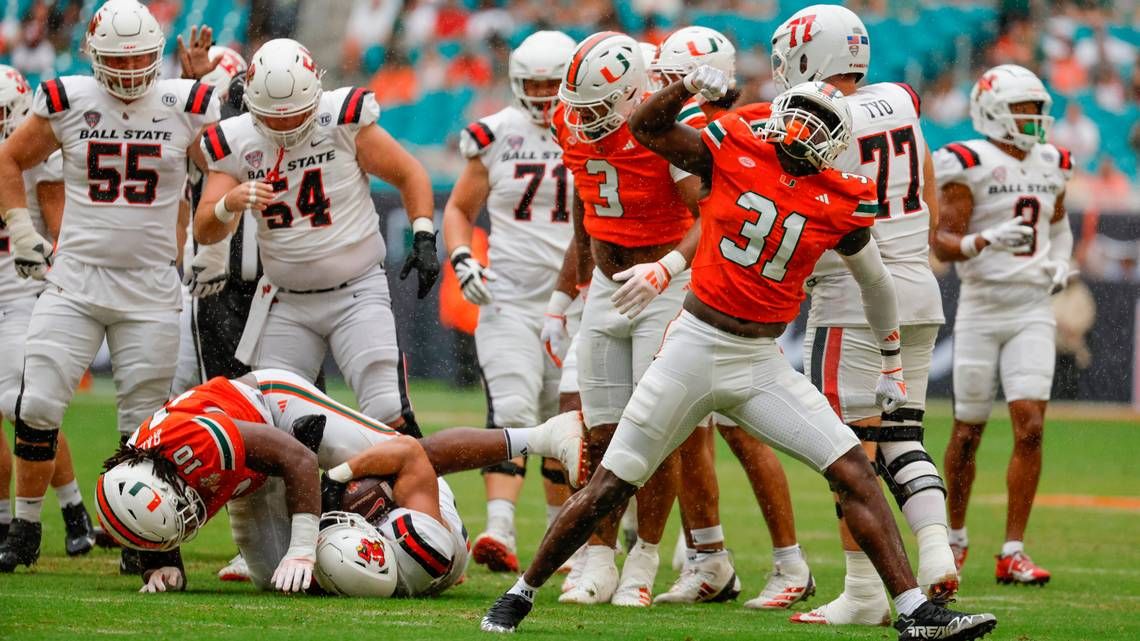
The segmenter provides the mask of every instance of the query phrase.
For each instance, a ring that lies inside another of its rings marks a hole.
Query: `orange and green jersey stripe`
[[[382,423],[337,402],[321,394],[315,394],[310,390],[286,381],[267,380],[259,382],[259,389],[262,394],[283,394],[300,398],[373,431],[386,434],[398,434],[398,431]]]

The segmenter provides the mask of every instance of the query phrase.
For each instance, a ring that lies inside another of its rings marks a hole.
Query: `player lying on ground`
[[[483,631],[512,633],[530,611],[536,591],[589,535],[598,520],[626,500],[707,413],[719,410],[748,431],[821,471],[837,492],[853,534],[875,564],[896,602],[900,639],[935,638],[963,640],[981,637],[997,625],[994,615],[962,615],[929,602],[918,587],[900,537],[873,470],[856,437],[831,410],[825,398],[786,362],[775,340],[798,313],[806,277],[825,249],[837,249],[862,291],[865,311],[882,353],[883,371],[875,391],[887,412],[907,401],[901,373],[895,290],[869,231],[879,207],[869,180],[828,169],[850,140],[851,114],[840,92],[823,83],[804,83],[776,98],[770,119],[753,126],[733,114],[724,115],[700,133],[674,120],[692,93],[717,100],[729,89],[722,72],[705,65],[646,100],[633,114],[630,128],[643,144],[701,179],[710,191],[701,204],[701,242],[694,260],[692,286],[681,314],[627,406],[608,450],[587,487],[567,501],[525,574],[490,609],[481,622]]]
[[[298,592],[308,588],[314,567],[320,495],[316,469],[341,469],[332,476],[344,480],[342,464],[379,443],[380,450],[355,463],[361,469],[407,460],[412,471],[416,450],[422,451],[438,474],[472,469],[527,453],[554,457],[576,473],[570,476],[575,486],[584,480],[584,444],[578,420],[554,419],[536,428],[520,428],[494,432],[473,428],[449,429],[418,442],[329,398],[300,376],[281,370],[259,370],[238,379],[214,378],[173,400],[144,423],[106,464],[97,486],[99,518],[109,532],[124,546],[144,551],[143,592],[185,589],[186,578],[177,549],[228,502],[233,534],[258,588]],[[450,493],[442,482],[434,510],[394,510],[380,529],[392,540],[403,576],[397,594],[433,593],[455,583],[466,563],[466,545]],[[399,477],[394,484],[395,497],[423,506],[423,491],[408,493]],[[411,530],[442,533],[405,547],[404,534]],[[445,523],[433,515],[439,511],[448,517]],[[399,558],[404,551],[415,558]],[[450,508],[443,507],[446,492]]]

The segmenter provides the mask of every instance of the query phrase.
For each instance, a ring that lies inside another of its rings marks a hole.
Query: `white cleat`
[[[561,591],[565,592],[573,588],[573,587],[581,575],[585,565],[585,554],[586,546],[583,545],[559,568],[558,573],[567,573],[561,587]]]
[[[676,543],[674,549],[671,562],[673,570],[678,573],[682,571],[685,565],[686,559],[690,552],[688,546],[683,528],[679,535]]]
[[[250,574],[248,566],[244,558],[239,553],[224,567],[218,571],[217,575],[220,581],[241,582],[250,581]]]
[[[885,592],[880,586],[877,598],[857,599],[850,597],[846,591],[831,602],[805,613],[798,613],[789,618],[791,622],[812,624],[837,625],[889,626],[891,622],[890,609]]]
[[[606,546],[587,546],[582,573],[571,589],[563,593],[559,598],[559,603],[590,605],[610,602],[618,584],[618,572],[614,559],[613,549]]]
[[[734,570],[731,558],[726,550],[717,553],[707,554],[696,553],[688,558],[681,574],[667,592],[659,595],[654,599],[654,603],[687,603],[720,602],[733,600],[740,594],[741,584]]]
[[[784,564],[776,562],[767,583],[758,596],[744,603],[744,607],[754,609],[787,609],[796,603],[803,601],[815,594],[815,584],[809,568],[806,562]]]
[[[517,556],[515,536],[510,532],[497,531],[489,529],[475,537],[471,550],[471,558],[477,564],[486,566],[490,572],[500,572],[519,573],[519,564]]]
[[[655,580],[659,564],[659,557],[657,551],[648,552],[640,541],[631,549],[623,566],[619,585],[611,601],[612,605],[630,607],[649,607],[653,603],[652,587]]]
[[[573,411],[560,414],[535,427],[528,440],[528,453],[558,459],[565,468],[569,484],[574,488],[580,488],[588,479],[589,473],[587,443],[585,437],[585,430],[581,412]]]

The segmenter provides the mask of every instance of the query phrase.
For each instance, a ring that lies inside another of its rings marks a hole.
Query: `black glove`
[[[400,275],[401,280],[406,279],[414,266],[418,271],[418,298],[423,299],[430,291],[438,278],[440,270],[436,247],[436,240],[437,232],[418,231],[414,235],[411,252],[408,256],[401,270]]]
[[[328,478],[327,474],[322,474],[321,479],[321,504],[322,513],[333,511],[342,511],[343,497],[348,484],[338,482]]]
[[[326,423],[326,416],[318,414],[305,415],[295,420],[292,424],[292,428],[293,436],[315,454],[317,453],[322,440]]]

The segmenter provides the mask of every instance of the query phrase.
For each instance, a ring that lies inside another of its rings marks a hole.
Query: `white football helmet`
[[[733,82],[735,78],[735,47],[723,34],[710,28],[695,26],[678,29],[662,43],[656,60],[650,68],[651,73],[655,72],[660,75],[665,85],[679,80],[702,64],[706,64],[723,72]]]
[[[558,99],[557,95],[539,97],[527,95],[524,85],[525,80],[561,80],[576,44],[572,38],[559,31],[539,31],[525,38],[510,54],[508,65],[508,72],[511,88],[519,108],[525,112],[536,125],[547,126]]]
[[[246,61],[237,51],[228,47],[215,45],[209,48],[208,55],[211,62],[220,58],[219,64],[211,71],[201,77],[200,82],[216,87],[221,93],[227,91],[232,80],[246,73],[248,66]]]
[[[392,544],[383,538],[379,531],[358,514],[337,511],[325,513],[321,518],[321,527],[317,541],[316,563],[314,573],[318,582],[325,591],[344,596],[361,597],[390,597],[396,589],[398,568]]]
[[[134,0],[109,0],[91,17],[83,48],[91,59],[94,76],[111,95],[124,100],[135,100],[145,95],[158,79],[165,42],[165,37],[158,22],[145,6]],[[133,58],[137,56],[150,56],[149,61],[139,68],[131,69],[119,68],[110,64],[113,59]]]
[[[426,595],[434,593],[445,577],[450,573],[460,554],[465,552],[456,549],[456,538],[448,528],[436,519],[422,512],[398,507],[388,514],[380,528],[380,533],[391,543],[398,568],[398,588],[401,595]]]
[[[26,116],[30,109],[32,101],[32,90],[23,75],[16,69],[7,65],[0,65],[0,140],[5,140]]]
[[[566,105],[566,125],[581,140],[598,141],[621,127],[646,92],[647,78],[643,55],[637,41],[627,35],[611,31],[596,33],[587,38],[575,49],[559,91],[559,97]]]
[[[138,550],[170,550],[192,539],[206,519],[206,506],[197,492],[179,479],[173,485],[157,476],[152,460],[135,462],[122,462],[98,477],[96,491],[97,514],[102,527],[122,546]]]
[[[321,79],[325,71],[317,67],[309,51],[295,40],[282,38],[268,41],[253,56],[246,75],[244,101],[258,131],[279,146],[288,149],[304,143],[317,128],[317,109],[322,92]],[[279,131],[269,128],[264,119],[296,116],[308,114],[302,123],[288,130]]]
[[[761,127],[760,132],[767,141],[783,145],[787,155],[805,160],[818,169],[830,167],[837,157],[848,147],[852,134],[852,118],[849,107],[841,92],[829,84],[819,81],[799,84],[776,97],[773,102],[771,116]]]
[[[1004,64],[988,69],[975,84],[970,92],[970,114],[975,130],[994,140],[1009,143],[1023,150],[1029,150],[1036,144],[1046,142],[1048,130],[1054,119],[1048,114],[1052,105],[1052,99],[1039,78],[1031,71],[1018,65]],[[1038,114],[1014,114],[1011,109],[1012,105],[1032,101],[1039,106]]]
[[[777,28],[772,37],[772,74],[778,88],[785,91],[800,83],[827,79],[840,74],[855,73],[860,81],[868,72],[871,53],[869,35],[861,19],[849,9],[839,5],[813,5],[800,10]]]

